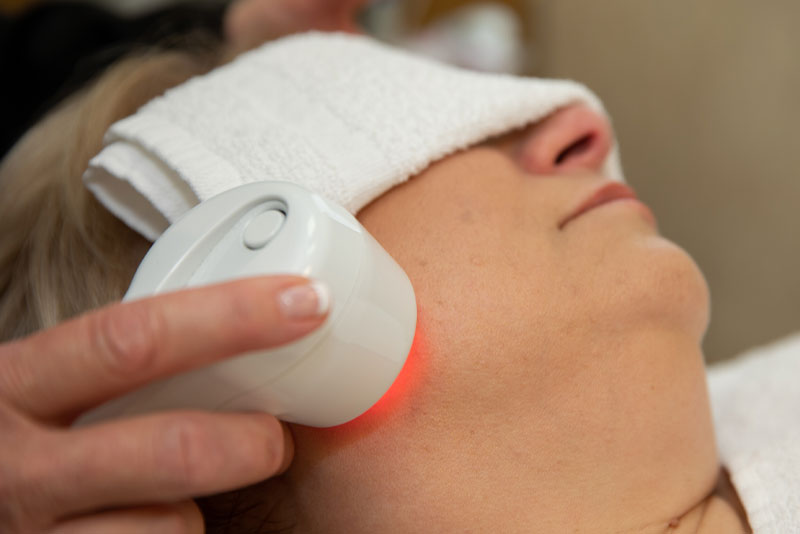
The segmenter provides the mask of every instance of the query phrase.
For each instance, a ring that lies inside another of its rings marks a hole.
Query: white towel
[[[800,533],[800,333],[772,345],[754,350],[731,362],[712,367],[709,373],[709,386],[721,460],[730,473],[732,481],[746,510],[750,524],[755,534],[781,534]]]
[[[341,34],[308,33],[285,38],[240,56],[236,61],[189,81],[145,105],[136,114],[112,125],[105,138],[106,147],[93,159],[84,177],[86,185],[110,211],[150,240],[157,238],[172,222],[197,203],[243,183],[262,180],[288,180],[315,191],[355,213],[378,196],[448,154],[538,120],[568,104],[582,102],[602,112],[600,100],[584,87],[571,81],[528,79],[460,70],[387,47],[366,37]],[[622,180],[616,147],[602,169],[608,177]]]

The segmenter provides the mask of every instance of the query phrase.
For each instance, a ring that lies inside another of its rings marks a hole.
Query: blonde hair
[[[150,51],[128,58],[114,65],[91,86],[68,100],[27,133],[0,165],[0,224],[3,234],[0,244],[0,342],[20,337],[121,298],[150,244],[106,211],[83,186],[81,178],[90,158],[100,150],[104,133],[112,123],[135,112],[143,104],[164,91],[212,68],[221,58],[211,53],[165,52]]]
[[[144,103],[166,90],[233,58],[228,50],[208,50],[204,53],[154,52],[129,58],[115,65],[91,87],[67,101],[30,131],[15,147],[0,167],[0,226],[4,235],[0,241],[0,342],[23,336],[54,325],[70,317],[120,299],[150,244],[104,209],[82,184],[82,176],[90,158],[101,149],[103,135],[112,123],[135,112]],[[198,500],[209,532],[290,532],[293,526],[292,506],[280,476],[255,486]]]

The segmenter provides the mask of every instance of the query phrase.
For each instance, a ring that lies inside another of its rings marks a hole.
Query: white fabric
[[[720,454],[723,463],[729,471],[732,481],[747,512],[749,521],[755,534],[779,534],[800,533],[800,333],[769,346],[753,350],[730,362],[712,367],[709,372],[709,385]]]
[[[145,105],[134,115],[114,124],[105,137],[106,147],[92,160],[84,178],[87,186],[108,209],[151,241],[196,203],[239,185],[257,180],[287,180],[303,185],[344,206],[352,213],[440,158],[491,137],[533,123],[569,103],[582,102],[602,111],[600,101],[582,85],[568,81],[529,79],[460,70],[387,47],[368,38],[342,34],[307,33],[269,43],[208,74],[193,79]],[[605,164],[604,173],[611,178],[622,179],[616,147]]]

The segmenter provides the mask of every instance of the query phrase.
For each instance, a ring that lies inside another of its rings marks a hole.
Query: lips
[[[603,185],[596,189],[573,210],[564,218],[558,223],[559,231],[576,218],[593,209],[612,202],[627,200],[635,201],[638,206],[642,208],[644,212],[653,223],[654,217],[647,206],[640,202],[633,189],[623,184],[616,182],[611,182]]]

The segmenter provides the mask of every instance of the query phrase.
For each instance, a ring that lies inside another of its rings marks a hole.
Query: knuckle
[[[274,476],[280,471],[283,463],[285,451],[282,430],[279,422],[276,419],[269,417],[259,418],[257,424],[253,421],[242,427],[235,444],[235,466],[231,467],[243,477],[251,477],[255,479],[262,479]]]
[[[283,430],[280,423],[275,419],[265,419],[263,426],[259,427],[261,433],[260,440],[253,440],[254,443],[258,444],[258,449],[250,456],[260,460],[262,470],[265,475],[270,476],[278,472],[283,464],[286,453],[285,443],[283,435]]]
[[[165,532],[173,534],[199,534],[204,531],[203,524],[203,520],[198,508],[191,503],[174,505],[165,520],[163,527],[159,532]]]
[[[133,305],[123,309],[101,314],[94,318],[90,326],[90,334],[93,346],[97,347],[109,373],[113,376],[129,379],[133,375],[144,375],[154,364],[165,336],[166,326],[162,315],[155,308],[142,305]]]
[[[161,437],[156,451],[157,463],[167,479],[167,483],[181,490],[190,491],[206,487],[209,483],[214,470],[215,457],[212,450],[210,433],[206,426],[197,418],[187,415],[177,419],[173,419],[168,422],[164,431],[159,433]]]
[[[171,534],[197,534],[197,530],[192,528],[192,523],[184,514],[179,511],[176,511],[164,517],[160,523],[160,532]]]
[[[23,341],[0,346],[0,426],[4,426],[7,421],[10,408],[7,408],[6,403],[14,406],[18,409],[26,409],[30,401],[29,386],[34,380],[29,363],[30,355],[26,356],[21,348],[25,342]]]

